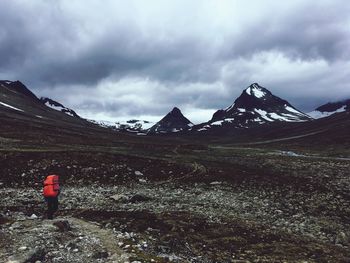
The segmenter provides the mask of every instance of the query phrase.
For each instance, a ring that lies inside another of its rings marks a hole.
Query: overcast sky
[[[257,82],[278,96],[288,100],[292,105],[306,112],[326,102],[350,97],[350,2],[346,0],[286,0],[282,1],[256,0],[120,0],[0,0],[0,79],[20,80],[39,96],[48,96],[72,108],[84,117],[109,120],[120,120],[133,117],[158,120],[175,106],[179,107],[191,121],[196,122],[209,120],[215,110],[229,106],[250,83]]]

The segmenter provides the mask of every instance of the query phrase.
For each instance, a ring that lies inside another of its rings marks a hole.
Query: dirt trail
[[[26,219],[22,217],[8,226],[0,230],[2,236],[0,252],[0,261],[9,263],[34,262],[38,260],[42,262],[106,262],[111,263],[128,262],[131,255],[119,247],[121,240],[118,240],[113,230],[107,229],[103,229],[96,224],[73,217],[58,218],[54,220],[44,220],[36,218],[30,219]],[[5,243],[13,245],[7,247]]]
[[[255,145],[271,143],[285,141],[291,140],[298,139],[314,135],[322,133],[328,130],[326,129],[318,131],[317,131],[305,134],[294,136],[293,136],[282,138],[267,140],[263,141],[255,142],[240,144],[238,145]]]
[[[69,220],[73,225],[77,225],[81,230],[91,236],[96,238],[100,240],[102,246],[107,253],[111,255],[106,262],[123,262],[127,261],[130,255],[125,252],[118,246],[118,242],[122,242],[117,239],[113,232],[109,230],[100,228],[99,226],[90,222],[75,218],[70,218]]]

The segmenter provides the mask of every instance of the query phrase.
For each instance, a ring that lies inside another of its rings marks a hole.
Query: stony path
[[[94,223],[71,217],[60,217],[54,220],[43,220],[35,217],[29,218],[18,213],[18,220],[0,231],[5,243],[12,244],[12,246],[0,245],[0,261],[9,263],[32,262],[111,262],[119,263],[120,262],[129,262],[130,254],[122,250],[119,246],[121,242],[111,230],[103,229]]]

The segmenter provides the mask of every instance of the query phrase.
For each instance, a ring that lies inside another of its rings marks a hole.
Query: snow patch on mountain
[[[325,104],[320,106],[313,111],[308,114],[317,119],[327,117],[337,113],[345,112],[346,111],[350,111],[350,99],[347,99],[345,100],[333,102],[329,102]]]
[[[145,120],[136,120],[136,119],[124,121],[118,121],[114,122],[108,121],[94,120],[88,119],[88,121],[89,121],[100,126],[104,128],[110,128],[118,131],[122,131],[134,133],[142,133],[139,135],[144,135],[144,134],[148,129],[154,125],[154,122],[152,122]]]
[[[120,131],[124,131],[138,133],[146,133],[154,124],[154,122],[149,122],[151,121],[132,119],[134,120],[123,121],[119,121],[115,123],[116,129]]]
[[[107,121],[100,120],[86,119],[86,120],[99,126],[105,128],[112,128],[116,127],[116,126],[115,122]]]
[[[301,112],[291,107],[286,105],[285,107],[287,111],[289,111],[297,114],[306,115]]]
[[[266,91],[265,93],[260,86],[256,83],[254,83],[245,90],[248,95],[255,96],[257,98],[261,98],[265,96],[266,95]]]
[[[225,122],[225,120],[219,120],[221,121],[212,122],[211,125],[222,125],[223,122]]]
[[[346,107],[344,104],[344,106],[334,111],[329,112],[325,111],[324,112],[316,110],[312,111],[307,114],[315,119],[317,119],[327,117],[332,115],[336,113],[346,112],[344,111],[346,111]]]
[[[12,106],[8,104],[1,102],[0,101],[0,105],[2,105],[8,108],[18,111],[24,112],[24,111],[18,108]]]
[[[75,117],[80,118],[78,114],[75,111],[71,109],[66,107],[60,103],[49,98],[43,97],[41,97],[40,100],[44,105],[54,110],[62,112],[72,117]]]

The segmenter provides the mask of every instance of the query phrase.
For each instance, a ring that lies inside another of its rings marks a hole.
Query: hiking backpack
[[[43,193],[44,197],[57,197],[59,193],[60,188],[59,185],[59,176],[57,175],[51,175],[47,176],[44,182],[44,188]]]

